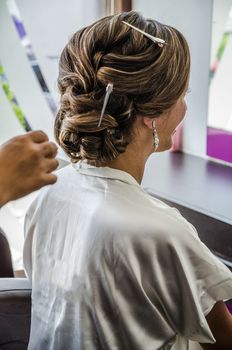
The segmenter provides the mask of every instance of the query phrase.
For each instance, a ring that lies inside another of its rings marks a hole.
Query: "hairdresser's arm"
[[[206,350],[232,350],[232,317],[225,305],[221,300],[215,304],[213,308],[207,316],[206,318],[212,333],[213,333],[215,340],[216,338],[216,343],[212,344],[201,344],[202,348]]]
[[[34,131],[23,135],[17,136],[5,143],[0,148],[0,207],[9,201],[19,198],[46,185],[55,183],[57,178],[52,172],[57,168],[58,162],[55,158],[57,152],[57,148],[55,144],[49,141],[47,135],[41,131]]]

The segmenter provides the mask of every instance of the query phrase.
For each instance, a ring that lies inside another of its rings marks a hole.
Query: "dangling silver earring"
[[[159,139],[158,134],[156,129],[155,120],[153,120],[152,123],[153,130],[154,146],[154,151],[156,151],[159,145]]]

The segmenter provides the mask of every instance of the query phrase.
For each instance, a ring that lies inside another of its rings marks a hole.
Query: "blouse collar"
[[[140,186],[133,176],[128,173],[124,171],[108,167],[98,167],[88,164],[86,160],[82,160],[77,163],[72,163],[73,168],[79,172],[79,173],[87,175],[92,176],[110,179],[117,180],[130,184]]]

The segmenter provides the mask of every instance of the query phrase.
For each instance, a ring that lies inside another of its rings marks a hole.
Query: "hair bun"
[[[100,128],[98,125],[100,114],[98,111],[92,111],[84,114],[69,116],[65,116],[56,119],[55,129],[60,131],[56,135],[57,141],[71,159],[71,160],[75,162],[81,159],[87,159],[97,161],[103,161],[112,160],[123,151],[124,151],[127,144],[118,130],[116,130],[118,124],[113,116],[106,114],[104,115]],[[58,114],[62,113],[61,109]]]

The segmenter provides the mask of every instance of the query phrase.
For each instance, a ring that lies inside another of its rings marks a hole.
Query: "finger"
[[[43,185],[49,185],[54,184],[57,180],[57,176],[55,174],[49,173],[48,175],[47,173],[45,177],[44,175],[44,181]]]
[[[40,179],[35,185],[33,189],[33,191],[36,190],[38,190],[43,187],[47,185],[49,185],[54,184],[57,180],[57,176],[55,174],[51,173],[47,174],[44,174]]]
[[[59,163],[57,159],[47,159],[46,164],[46,172],[49,173],[53,171],[58,167]]]
[[[41,130],[36,130],[38,131],[34,131],[28,132],[27,136],[28,134],[29,136],[32,140],[33,141],[37,143],[40,143],[48,141],[48,137],[45,132],[44,132]]]
[[[54,144],[56,143],[50,142],[46,142],[42,144],[41,145],[42,149],[41,151],[44,156],[50,158],[52,158],[56,156],[58,149],[56,145]]]

